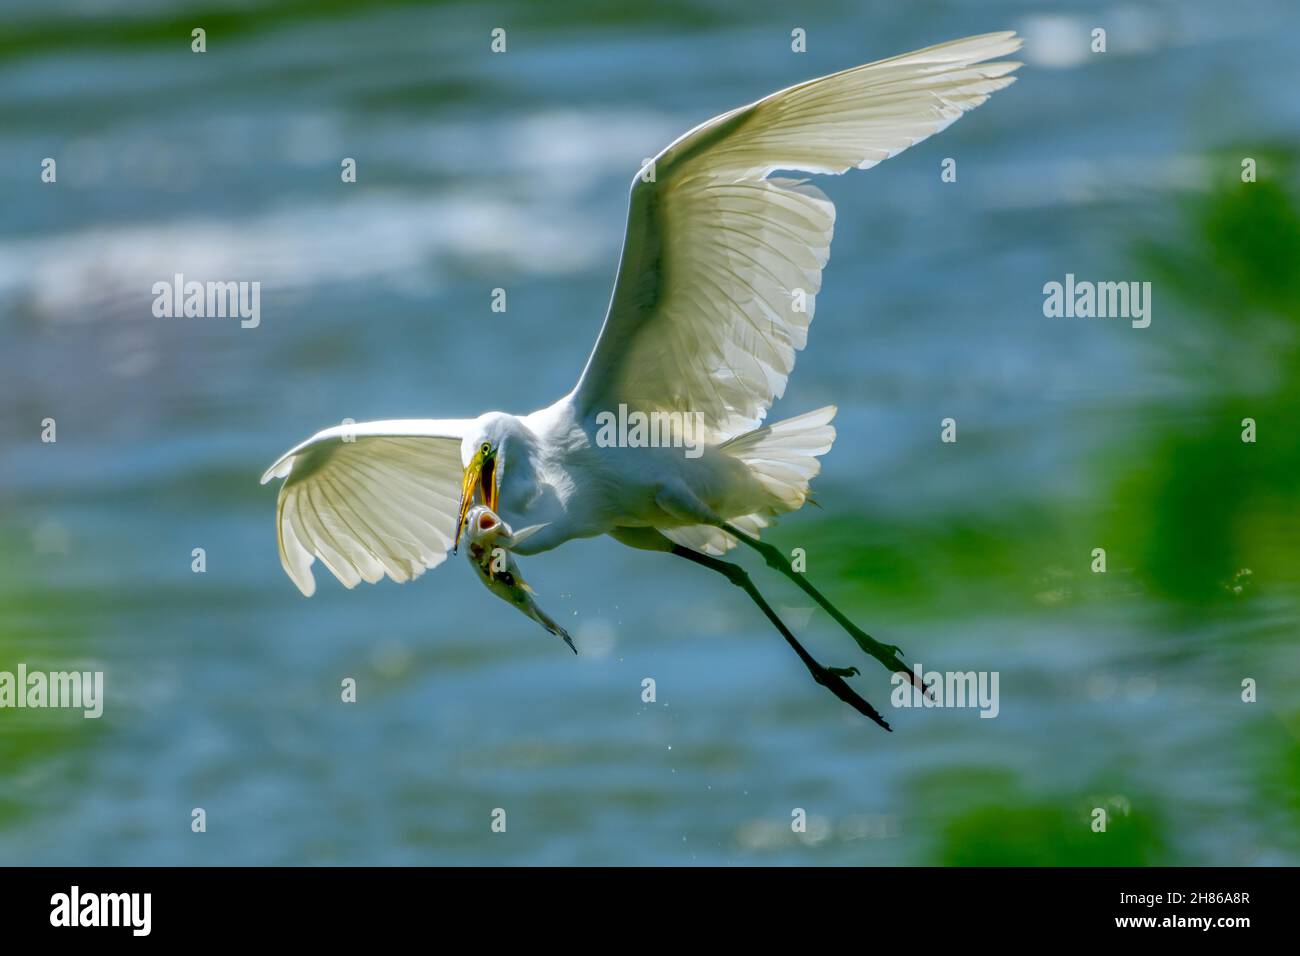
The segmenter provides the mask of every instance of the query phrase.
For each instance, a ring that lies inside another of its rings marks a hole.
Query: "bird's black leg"
[[[845,630],[850,634],[865,652],[879,661],[892,672],[906,672],[914,685],[924,692],[929,692],[903,660],[901,648],[877,641],[850,621],[801,574],[793,569],[783,553],[776,547],[751,536],[724,521],[720,527],[760,553],[768,565],[788,577],[819,604]]]
[[[738,565],[711,557],[675,544],[671,549],[671,553],[718,572],[747,593],[795,651],[817,682],[887,731],[892,730],[882,716],[844,681],[843,677],[857,674],[856,668],[841,668],[825,667],[817,662],[796,639],[761,595],[743,568]]]

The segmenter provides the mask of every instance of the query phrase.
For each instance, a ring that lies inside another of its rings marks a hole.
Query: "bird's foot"
[[[882,716],[873,706],[854,691],[843,679],[847,671],[857,672],[855,668],[830,668],[814,663],[809,665],[815,680],[843,701],[887,731],[893,730]]]
[[[548,630],[553,634],[562,638],[575,655],[579,653],[569,633],[563,628],[556,624],[554,627],[548,627]]]
[[[859,676],[860,672],[857,667],[852,666],[843,668],[830,666],[825,668],[830,674],[840,677],[848,677]]]

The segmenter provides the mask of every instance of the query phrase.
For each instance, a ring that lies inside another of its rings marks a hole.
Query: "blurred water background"
[[[445,4],[322,0],[9,0],[0,22],[0,668],[103,669],[108,689],[103,719],[56,711],[0,711],[0,862],[10,864],[1001,864],[1282,864],[1300,861],[1299,551],[1300,203],[1296,203],[1300,6],[1287,1],[1082,3],[1040,0],[788,3]],[[868,629],[931,669],[999,671],[1002,711],[990,721],[969,710],[891,711],[888,675],[760,563],[759,579],[823,661],[864,666],[857,685],[896,725],[886,736],[817,687],[742,595],[686,563],[589,540],[522,562],[545,607],[574,631],[580,658],[480,588],[459,558],[410,585],[342,588],[317,564],[318,595],[304,600],[279,569],[266,465],[300,438],[340,420],[531,411],[572,386],[602,318],[621,242],[628,182],[642,160],[701,119],[802,79],[962,35],[1010,27],[1027,35],[1021,81],[951,129],[872,171],[817,182],[838,205],[835,243],[811,335],[776,417],[837,402],[839,437],[814,488],[823,507],[785,518],[769,539],[808,552],[808,576]],[[262,325],[152,317],[152,285],[174,275],[262,282]],[[1065,277],[1153,282],[1153,324],[1044,318],[1041,287]],[[943,417],[958,420],[958,443],[938,442]],[[357,678],[359,702],[340,703],[340,680]],[[1111,810],[1107,834],[1088,828],[1096,806]],[[492,28],[507,29],[507,54],[488,52]],[[357,159],[358,183],[340,183],[341,158]],[[1239,182],[1244,156],[1258,160],[1259,182]],[[39,181],[45,156],[58,159],[57,185]],[[490,311],[492,288],[508,289],[508,313]],[[192,28],[206,28],[208,53],[190,53]],[[1108,29],[1106,54],[1088,50],[1095,26]],[[1258,420],[1258,442],[1240,442],[1242,418]],[[190,833],[193,807],[207,810],[207,834]],[[807,30],[808,53],[790,52],[792,28]],[[57,444],[39,441],[43,418],[57,420]],[[1242,679],[1258,680],[1258,703],[1241,702]],[[943,158],[957,159],[957,183],[939,181]],[[1095,547],[1107,549],[1107,574],[1090,573]],[[507,833],[489,830],[496,807],[507,810]],[[793,809],[808,812],[807,833],[791,832]],[[207,573],[190,572],[196,547],[207,550]]]

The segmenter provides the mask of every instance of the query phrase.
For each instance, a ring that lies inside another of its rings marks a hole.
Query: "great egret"
[[[317,557],[348,588],[386,576],[402,583],[441,563],[458,542],[467,511],[478,501],[516,527],[541,525],[513,549],[524,556],[547,551],[571,539],[607,534],[630,547],[672,553],[720,573],[748,594],[796,652],[818,683],[888,730],[885,720],[843,680],[857,669],[823,667],[798,643],[740,566],[717,558],[742,541],[825,609],[866,651],[894,672],[909,671],[896,648],[876,641],[847,619],[759,533],[778,515],[800,509],[835,435],[833,405],[767,426],[762,423],[774,398],[780,397],[806,336],[833,232],[834,206],[820,190],[801,181],[771,176],[778,169],[830,175],[872,166],[939,131],[1013,81],[1019,63],[993,60],[1020,48],[1014,32],[1001,32],[961,39],[805,82],[706,121],[671,143],[634,177],[621,263],[600,336],[573,391],[553,404],[524,416],[492,411],[473,419],[392,420],[330,427],[283,455],[262,477],[284,479],[276,509],[282,566],[305,596],[315,591],[311,566]],[[669,423],[670,442],[611,441],[610,417],[632,414]]]

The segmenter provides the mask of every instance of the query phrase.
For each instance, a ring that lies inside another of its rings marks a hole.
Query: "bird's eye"
[[[480,447],[480,453],[487,455],[491,450],[491,446],[489,442],[484,442]]]

